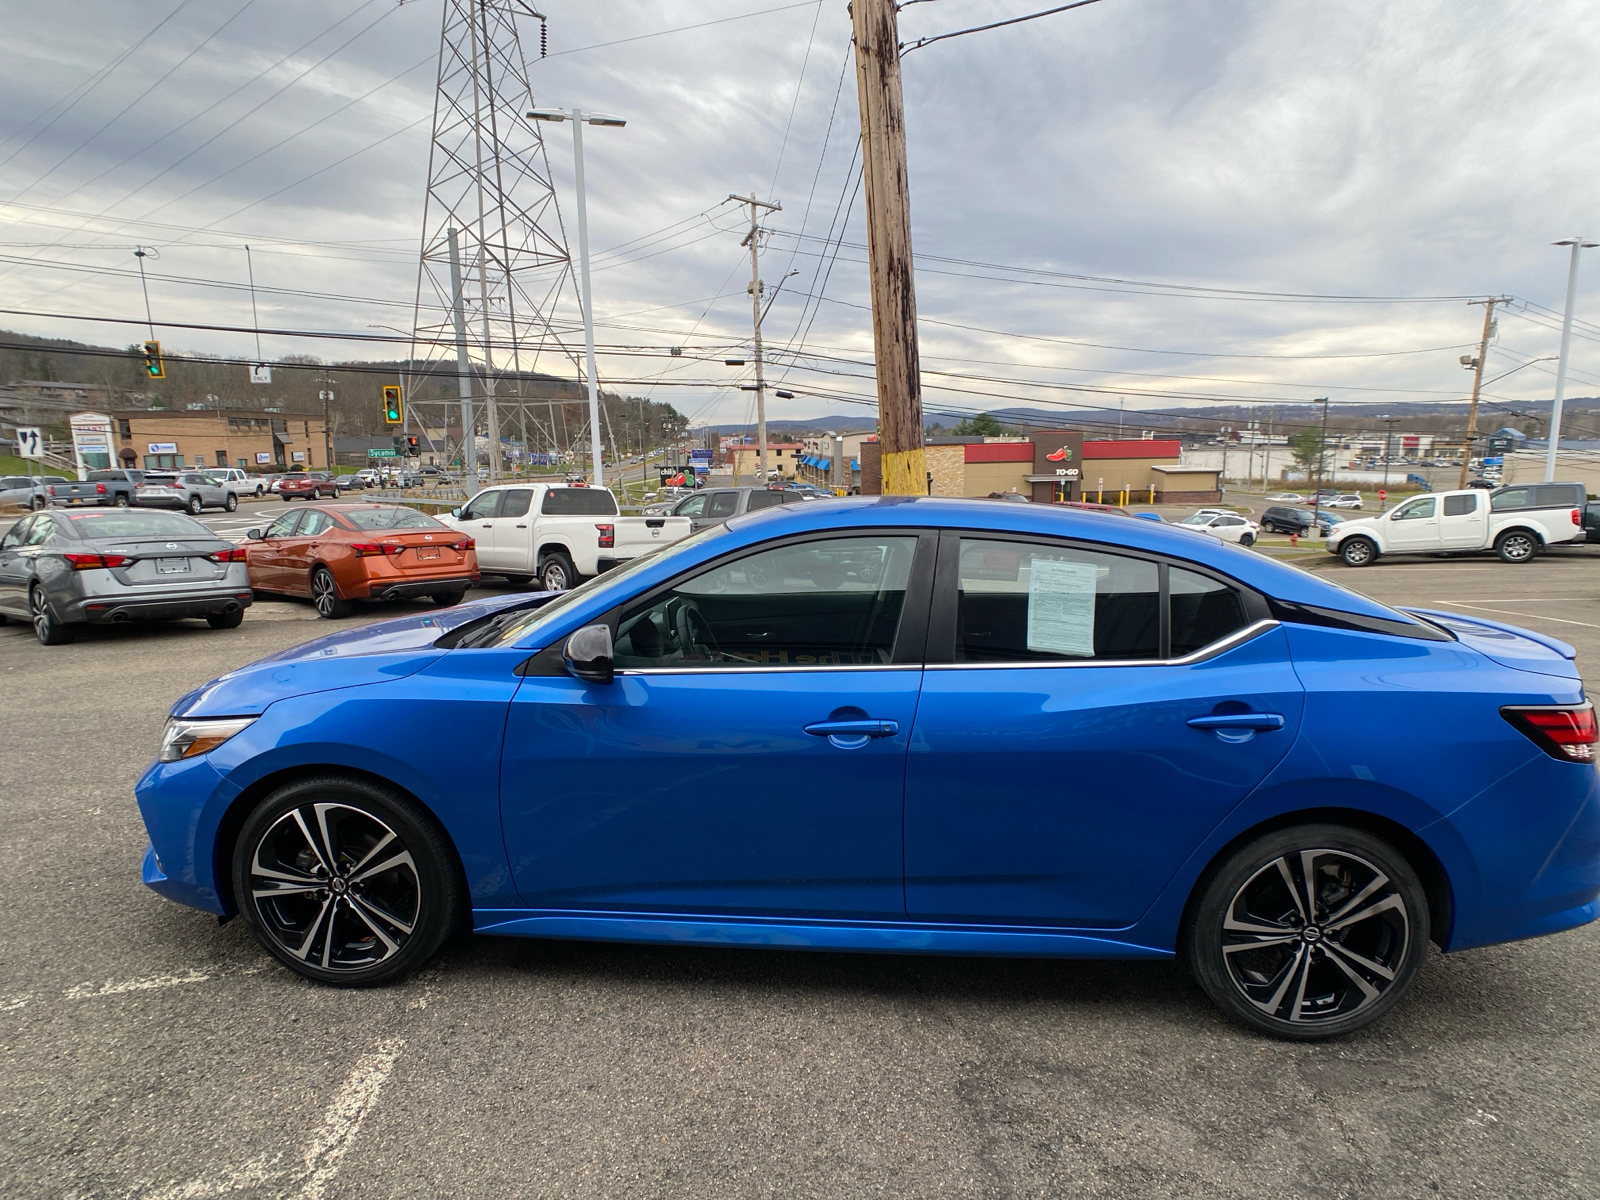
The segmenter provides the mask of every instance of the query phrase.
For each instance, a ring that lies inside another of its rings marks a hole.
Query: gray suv
[[[694,531],[726,522],[730,518],[763,509],[802,501],[801,495],[785,489],[772,489],[746,486],[741,487],[705,489],[679,502],[670,510],[671,515],[690,517]]]

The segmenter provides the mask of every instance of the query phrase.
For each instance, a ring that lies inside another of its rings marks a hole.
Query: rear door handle
[[[896,736],[899,731],[898,722],[892,720],[857,719],[815,722],[804,727],[806,733],[821,737],[863,737],[872,738]]]
[[[1187,723],[1190,727],[1203,730],[1250,730],[1264,732],[1283,729],[1285,722],[1284,717],[1278,714],[1264,713],[1241,713],[1208,715],[1191,718]]]

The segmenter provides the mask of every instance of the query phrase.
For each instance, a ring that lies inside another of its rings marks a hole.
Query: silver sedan
[[[0,619],[29,620],[41,644],[56,645],[73,641],[80,625],[142,619],[205,618],[213,629],[237,628],[252,600],[245,549],[221,538],[203,524],[181,514],[137,509],[50,510],[23,517],[0,540]]]

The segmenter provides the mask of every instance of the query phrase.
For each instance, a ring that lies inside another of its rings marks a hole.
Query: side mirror
[[[247,531],[246,537],[250,540],[264,540],[265,536],[263,531],[258,528],[254,528]]]
[[[614,680],[613,642],[609,625],[596,624],[581,628],[568,638],[563,649],[564,662],[570,674],[585,681],[610,685]]]
[[[454,518],[460,518],[462,514],[462,510],[459,506],[450,510],[450,515]]]

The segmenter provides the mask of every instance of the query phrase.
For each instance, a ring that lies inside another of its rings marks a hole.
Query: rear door
[[[322,510],[310,509],[301,512],[299,522],[292,535],[279,541],[280,585],[278,589],[288,594],[302,596],[310,596],[310,574],[316,555],[315,544],[319,535],[333,527],[332,519]]]
[[[1439,524],[1441,549],[1471,549],[1485,547],[1488,542],[1488,506],[1487,495],[1475,490],[1468,492],[1448,493],[1440,497],[1441,503]]]
[[[27,600],[23,589],[27,575],[25,559],[21,553],[21,549],[26,540],[30,526],[36,518],[32,516],[25,516],[11,527],[0,539],[0,607],[12,613],[25,613]]]
[[[908,761],[906,792],[906,899],[912,918],[957,922],[1117,927],[1135,923],[1206,834],[1267,775],[1295,741],[1304,699],[1284,638],[1259,597],[1202,568],[1052,539],[945,533],[941,541],[925,674]]]

